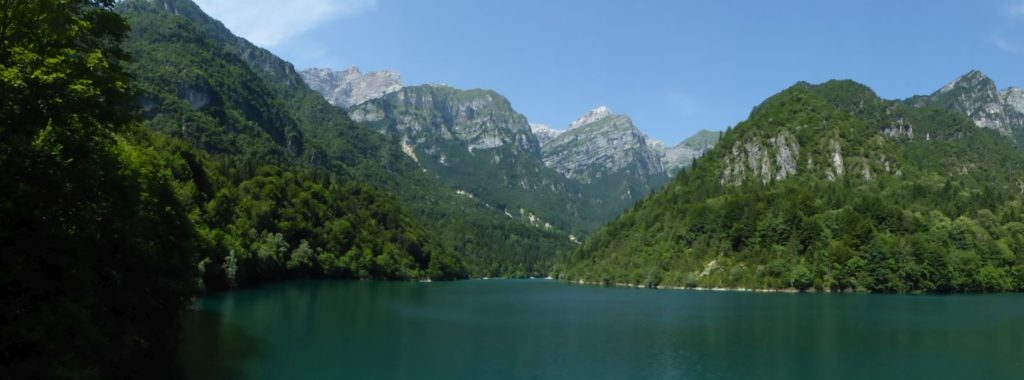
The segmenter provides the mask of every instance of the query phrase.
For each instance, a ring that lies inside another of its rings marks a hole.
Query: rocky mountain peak
[[[350,67],[342,71],[341,70],[341,74],[346,75],[352,75],[361,76],[362,74],[360,69],[355,65],[351,65]],[[325,69],[321,69],[319,70],[323,70]]]
[[[299,72],[303,79],[312,89],[320,93],[333,105],[346,108],[374,99],[379,98],[402,88],[402,79],[399,73],[392,71],[380,71],[364,73],[354,65],[344,70],[337,71],[327,68],[310,68]]]
[[[563,130],[558,130],[554,129],[547,125],[541,124],[531,123],[530,126],[531,130],[536,137],[541,146],[542,146],[554,139],[564,132]]]
[[[720,136],[720,132],[702,130],[674,146],[670,147],[664,142],[657,140],[651,140],[649,144],[653,150],[661,155],[661,162],[667,174],[671,176],[678,172],[681,169],[687,167],[692,164],[695,159],[700,157],[717,144]]]
[[[356,121],[370,123],[387,121],[389,125],[378,126],[384,130],[402,135],[415,147],[443,159],[438,146],[453,142],[470,152],[479,149],[489,149],[507,146],[519,153],[540,158],[540,146],[531,133],[527,119],[513,109],[507,98],[493,91],[480,89],[462,90],[446,86],[423,85],[402,88],[377,99],[373,99],[350,108],[349,115]]]
[[[611,109],[602,106],[590,111],[572,123],[568,129],[543,145],[544,160],[545,164],[567,177],[579,180],[584,183],[589,183],[609,174],[628,169],[630,177],[645,183],[653,176],[664,176],[664,171],[659,154],[649,146],[646,135],[639,130],[628,116],[612,114]]]
[[[997,97],[998,92],[994,81],[978,70],[972,70],[966,74],[947,84],[940,89],[937,93],[942,94],[957,90],[970,93],[976,96],[981,96],[994,98]]]
[[[571,130],[580,127],[584,125],[589,124],[607,117],[612,115],[612,112],[610,108],[602,105],[589,111],[583,116],[577,119],[569,125],[568,129]]]
[[[1019,112],[1024,113],[1024,89],[1017,87],[1010,87],[1001,93],[1003,100],[1005,103],[1011,106]]]
[[[967,116],[979,127],[994,129],[1007,136],[1023,137],[1018,135],[1024,127],[1024,92],[1016,88],[1012,88],[999,92],[996,83],[979,71],[973,70],[944,86],[930,96],[913,98],[912,103],[917,106],[934,105],[949,109]]]

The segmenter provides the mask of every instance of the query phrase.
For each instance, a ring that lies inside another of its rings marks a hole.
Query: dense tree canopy
[[[119,45],[128,29],[126,23],[111,11],[113,0],[9,0],[0,2],[0,170],[5,178],[0,183],[0,304],[0,371],[11,378],[97,378],[138,376],[171,357],[178,316],[194,290],[194,232],[165,172],[152,162],[150,152],[129,146],[120,136],[133,130],[130,82],[121,62],[127,57]]]
[[[197,215],[201,215],[207,202],[224,189],[239,186],[254,175],[259,167],[269,165],[297,176],[313,176],[324,187],[359,184],[363,189],[381,194],[380,199],[395,199],[409,221],[407,231],[422,228],[433,243],[424,245],[443,251],[453,265],[444,277],[458,276],[547,275],[557,253],[566,251],[573,245],[566,234],[542,229],[507,217],[501,209],[459,195],[404,154],[397,140],[352,122],[344,111],[329,104],[320,94],[308,88],[290,64],[236,36],[187,0],[123,1],[117,9],[133,27],[125,46],[135,60],[128,66],[137,79],[145,124],[159,135],[172,137],[151,144],[160,151],[171,141],[183,142],[177,151],[188,151],[214,189],[196,199]],[[230,251],[200,254],[214,263]],[[234,228],[235,239],[245,246],[253,243]],[[285,236],[291,248],[299,245],[302,241]],[[386,271],[405,279],[408,270]],[[391,244],[402,248],[408,239],[397,239]],[[325,239],[306,239],[314,248]],[[197,216],[193,222],[203,225],[206,219]],[[380,273],[359,276],[355,270],[357,277],[381,277]]]
[[[122,42],[129,34],[128,22],[114,11],[114,1],[1,1],[0,6],[0,169],[4,174],[0,209],[0,370],[14,378],[143,378],[166,372],[174,360],[180,315],[196,292],[301,276],[398,279],[466,277],[465,266],[407,213],[394,194],[355,179],[349,170],[330,171],[331,166],[310,164],[322,150],[305,149],[301,131],[275,95],[241,60],[196,35],[187,23],[179,24],[173,42],[201,44],[195,49],[166,61],[186,60],[192,71],[144,71],[166,57],[136,34],[122,51]],[[195,99],[212,93],[224,98]]]
[[[0,261],[0,376],[16,378],[146,378],[162,373],[174,356],[180,315],[196,293],[298,277],[316,277],[405,280],[548,274],[557,256],[573,247],[566,235],[507,218],[500,208],[460,197],[403,153],[397,141],[353,122],[304,85],[290,64],[234,36],[188,1],[39,0],[0,0]],[[1024,289],[1024,200],[1018,186],[1024,154],[1000,135],[976,128],[963,116],[944,110],[881,100],[869,90],[848,81],[815,86],[799,84],[758,106],[748,120],[726,134],[709,155],[589,240],[557,266],[569,278],[612,283],[901,292],[1007,291]],[[799,145],[795,160],[784,152]],[[761,166],[760,157],[781,157]],[[832,161],[846,160],[845,172]],[[916,136],[903,130],[913,124]]]
[[[1024,211],[1018,183],[1024,154],[1007,139],[992,131],[980,129],[960,114],[937,108],[917,108],[898,102],[880,100],[870,89],[849,81],[835,81],[816,86],[799,84],[767,100],[755,109],[748,120],[726,133],[717,147],[666,187],[621,216],[570,256],[559,272],[573,279],[654,286],[778,288],[891,292],[965,292],[1024,290]],[[747,173],[737,179],[728,173]]]

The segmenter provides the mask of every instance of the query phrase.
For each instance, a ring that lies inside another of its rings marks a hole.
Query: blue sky
[[[534,122],[562,128],[594,106],[607,105],[616,112],[630,115],[641,129],[653,137],[673,144],[701,129],[719,130],[743,120],[754,105],[798,81],[820,82],[830,79],[853,79],[870,86],[885,98],[901,98],[933,91],[971,69],[981,69],[1001,86],[1024,86],[1024,0],[709,1],[484,0],[198,0],[203,9],[224,22],[232,30],[294,63],[298,69],[312,66],[340,68],[356,65],[365,71],[391,69],[401,72],[407,84],[444,83],[460,88],[491,88],[508,97],[516,109]]]

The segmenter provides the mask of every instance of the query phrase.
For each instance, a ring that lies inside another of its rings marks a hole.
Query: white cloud
[[[1010,17],[1016,18],[1017,17],[1024,17],[1024,1],[1015,1],[1017,2],[1010,3],[1007,7],[1006,14]]]
[[[377,0],[205,0],[194,0],[205,12],[224,23],[232,32],[262,47],[269,47],[277,45],[313,28],[324,22],[339,18],[357,15],[375,9]]]
[[[1015,53],[1019,51],[1019,47],[999,34],[996,34],[990,37],[989,42],[996,47],[1001,50],[1012,53]]]

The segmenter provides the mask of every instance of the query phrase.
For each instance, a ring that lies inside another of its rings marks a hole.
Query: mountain
[[[547,125],[531,123],[530,126],[531,130],[538,140],[539,144],[542,146],[553,140],[565,131],[554,129]]]
[[[587,183],[622,170],[631,170],[630,175],[645,184],[649,178],[661,175],[664,171],[660,161],[648,145],[646,136],[636,127],[628,116],[612,114],[609,108],[602,106],[590,111],[570,124],[569,128],[546,143],[543,148],[544,160],[547,165],[566,176]]]
[[[353,120],[366,123],[385,121],[414,147],[441,141],[455,141],[470,151],[508,146],[513,154],[539,157],[540,148],[525,117],[514,110],[508,100],[496,92],[488,90],[461,90],[442,85],[424,85],[402,88],[394,94],[353,108],[350,112]],[[435,154],[441,163],[446,161],[440,154],[431,150],[429,154]]]
[[[235,35],[188,0],[121,1],[117,8],[133,27],[126,46],[134,58],[130,68],[137,79],[144,122],[155,134],[149,143],[155,149],[186,157],[181,185],[195,196],[188,200],[204,237],[210,240],[199,258],[206,282],[212,287],[251,284],[276,278],[307,275],[361,278],[445,278],[470,276],[545,275],[555,255],[573,245],[565,234],[547,231],[528,222],[508,218],[504,212],[445,185],[405,154],[399,141],[353,122],[346,113],[306,85],[302,76],[289,63]]]
[[[607,106],[601,106],[588,112],[571,123],[565,131],[538,124],[530,126],[540,141],[544,151],[546,164],[569,177],[578,178],[585,182],[590,181],[592,175],[615,172],[631,162],[638,163],[635,179],[652,182],[654,188],[665,180],[658,172],[662,172],[670,178],[681,169],[689,166],[693,160],[701,156],[717,142],[721,133],[703,130],[672,147],[668,147],[664,142],[651,139],[637,129],[627,115],[615,115]],[[587,174],[588,168],[595,170]],[[583,132],[575,131],[583,128]]]
[[[598,107],[588,111],[587,113],[573,121],[568,127],[567,130],[572,130],[608,117],[612,116],[612,112],[610,108],[606,106],[598,106]]]
[[[516,112],[508,100],[493,90],[463,90],[444,85],[405,86],[397,91],[348,108],[349,115],[356,121],[398,139],[407,154],[419,163],[423,169],[467,197],[477,199],[509,216],[547,230],[572,234],[571,239],[591,233],[644,195],[667,181],[660,154],[646,145],[646,136],[636,128],[628,117],[614,114],[606,107],[598,107],[577,120],[565,132],[542,125],[529,123],[526,117]],[[331,94],[321,91],[326,98]]]
[[[1017,87],[1011,87],[1001,93],[1004,102],[1011,106],[1019,112],[1024,113],[1024,89]]]
[[[702,130],[695,134],[685,139],[679,144],[676,146],[685,146],[695,150],[701,150],[706,151],[713,147],[719,140],[722,134],[720,131],[714,131]]]
[[[322,94],[333,105],[346,108],[374,99],[399,90],[402,86],[401,74],[393,71],[377,71],[364,74],[354,65],[342,71],[336,71],[325,68],[310,68],[303,70],[299,73],[305,82],[314,90]]]
[[[422,85],[406,87],[385,96],[358,105],[348,110],[353,119],[379,131],[395,137],[403,144],[406,153],[417,161],[424,169],[458,191],[494,207],[512,218],[519,219],[543,229],[578,233],[596,228],[598,222],[591,222],[583,214],[575,184],[544,165],[538,140],[532,132],[526,117],[516,112],[506,98],[491,90],[464,90],[442,85]]]
[[[675,146],[669,147],[663,142],[655,140],[651,143],[653,150],[661,155],[661,162],[666,172],[669,176],[673,176],[682,168],[689,167],[694,160],[700,157],[715,145],[720,137],[721,133],[707,130],[701,130],[696,134],[684,140]]]
[[[607,107],[601,106],[590,111],[569,125],[568,129],[542,146],[544,164],[565,176],[590,186],[592,191],[603,199],[616,200],[623,203],[633,203],[668,180],[659,155],[648,144],[647,137],[636,127],[628,116],[615,114]]]
[[[1021,172],[1024,154],[996,130],[976,127],[965,115],[939,107],[916,107],[902,101],[882,100],[871,89],[851,81],[832,81],[818,85],[799,83],[756,106],[747,120],[724,134],[718,144],[688,170],[591,237],[560,266],[560,275],[573,280],[655,286],[773,288],[906,292],[1004,291],[1024,289],[1024,210]]]
[[[994,81],[979,71],[974,70],[949,83],[934,93],[928,96],[919,96],[908,99],[909,103],[918,107],[935,106],[952,110],[966,115],[979,127],[997,130],[1002,134],[1013,138],[1019,143],[1024,143],[1024,90],[1014,87],[999,91]]]
[[[541,124],[530,124],[524,116],[515,111],[507,99],[492,90],[463,90],[444,85],[400,86],[400,82],[366,78],[397,78],[397,74],[381,73],[362,74],[354,67],[344,71],[317,68],[304,70],[301,75],[308,85],[333,104],[346,110],[352,119],[398,140],[405,153],[429,173],[462,195],[478,200],[510,217],[547,230],[582,235],[592,232],[643,196],[667,181],[668,177],[700,156],[718,135],[705,131],[672,148],[646,138],[627,116],[615,114],[606,106],[595,108],[573,122],[564,132]],[[353,87],[363,89],[365,102],[350,99]]]

